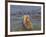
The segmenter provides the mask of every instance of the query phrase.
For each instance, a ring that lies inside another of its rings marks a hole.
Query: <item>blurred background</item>
[[[32,30],[36,30],[34,31],[39,30],[41,30],[41,6],[29,6],[17,5],[10,5],[10,27],[11,31],[14,31],[12,32],[17,31],[21,31],[21,29],[24,29],[22,31],[26,31],[26,30],[23,26],[23,16],[25,15],[29,15],[32,22]],[[27,31],[28,31],[28,30],[27,29]]]

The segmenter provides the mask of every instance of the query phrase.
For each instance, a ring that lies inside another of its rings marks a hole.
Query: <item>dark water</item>
[[[32,27],[33,29],[31,30],[40,30],[41,28],[41,7],[39,6],[23,6],[15,5],[11,5],[10,8],[10,24],[11,28],[10,26],[12,32],[13,31],[20,31],[18,30],[23,28],[23,16],[25,15],[29,15],[32,22]]]

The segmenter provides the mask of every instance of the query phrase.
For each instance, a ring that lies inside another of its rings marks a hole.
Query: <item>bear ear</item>
[[[24,19],[25,19],[30,16],[28,15],[24,15]]]

